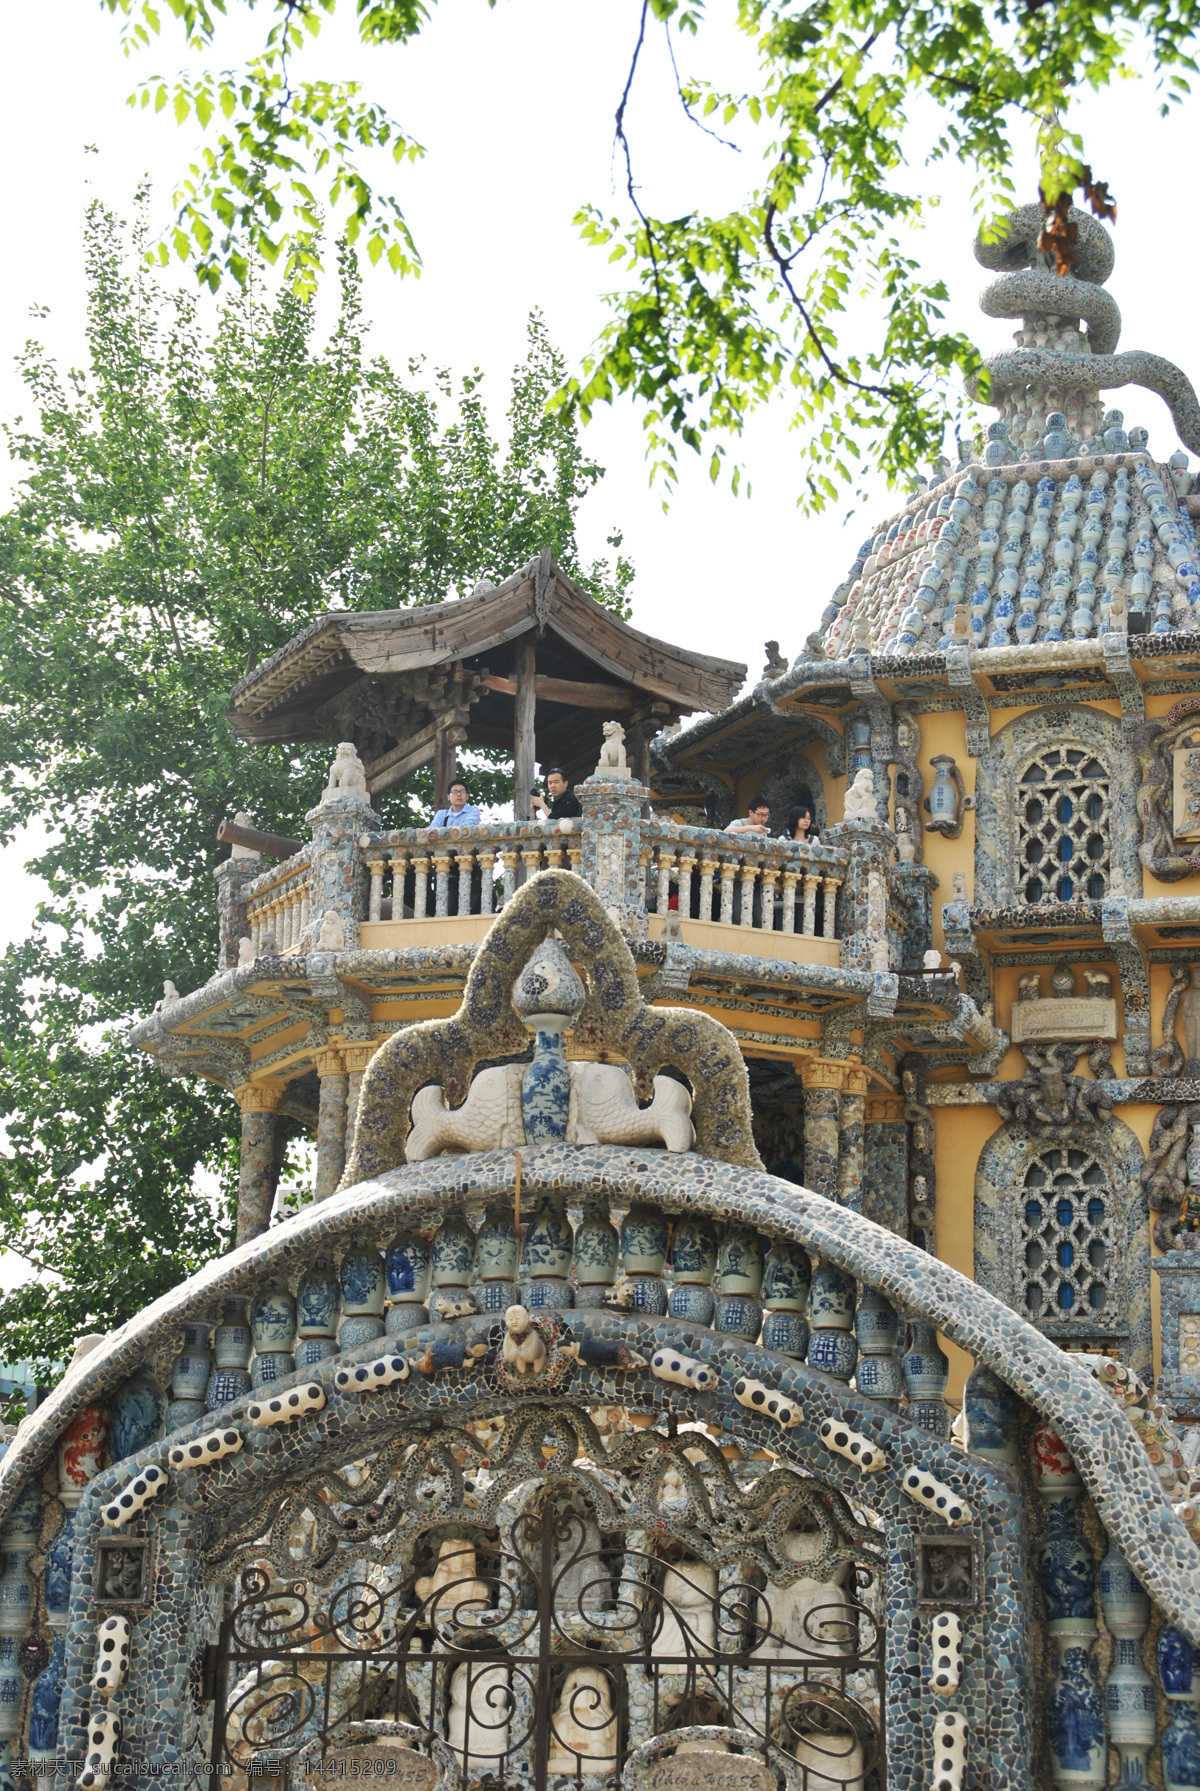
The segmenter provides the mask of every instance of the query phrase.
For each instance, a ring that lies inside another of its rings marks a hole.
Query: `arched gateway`
[[[0,1602],[30,1615],[0,1674],[23,1704],[21,1758],[90,1782],[209,1784],[214,1770],[292,1787],[366,1775],[421,1788],[563,1786],[873,1788],[1105,1784],[1110,1740],[1136,1783],[1162,1726],[1166,1784],[1190,1784],[1191,1640],[1200,1641],[1200,1556],[1163,1492],[1145,1443],[1086,1358],[1069,1357],[1010,1307],[892,1232],[756,1166],[745,1067],[729,1033],[694,1010],[642,1007],[629,949],[590,887],[565,870],[533,877],[505,908],[474,961],[460,1014],[397,1033],[376,1055],[361,1090],[354,1155],[342,1189],[217,1261],[94,1349],[25,1425],[0,1466],[4,1561]],[[227,1373],[230,1399],[96,1472],[105,1425],[136,1426],[156,1360],[174,1361],[175,1409],[197,1377]],[[939,1331],[973,1355],[966,1449],[947,1433]],[[1156,1635],[1165,1707],[1141,1657],[1149,1631]]]

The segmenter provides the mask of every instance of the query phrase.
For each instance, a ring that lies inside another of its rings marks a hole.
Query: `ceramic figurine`
[[[712,1652],[716,1637],[717,1570],[708,1564],[686,1558],[664,1572],[659,1622],[650,1644],[651,1655],[663,1672],[687,1672],[689,1658],[702,1657]]]
[[[472,1783],[488,1772],[503,1776],[509,1738],[509,1720],[512,1704],[508,1668],[469,1658],[456,1668],[450,1678],[450,1705],[447,1723],[447,1741],[462,1762],[466,1776]]]
[[[612,1690],[607,1676],[599,1667],[583,1666],[573,1668],[564,1679],[552,1714],[548,1767],[549,1773],[588,1777],[608,1777],[617,1765],[617,1722],[612,1705]]]

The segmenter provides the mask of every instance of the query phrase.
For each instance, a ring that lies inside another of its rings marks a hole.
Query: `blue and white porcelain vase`
[[[1144,1634],[1149,1624],[1151,1613],[1150,1599],[1131,1570],[1122,1552],[1114,1541],[1100,1565],[1100,1603],[1106,1626],[1115,1638],[1137,1640]]]
[[[338,1353],[338,1345],[332,1337],[319,1336],[299,1337],[293,1354],[296,1370],[318,1367],[322,1362],[334,1358]]]
[[[214,1331],[214,1362],[217,1369],[248,1369],[253,1346],[253,1342],[248,1320],[246,1299],[240,1296],[232,1296],[224,1301],[221,1321]]]
[[[534,1038],[534,1058],[523,1074],[521,1087],[522,1115],[526,1141],[531,1144],[562,1142],[566,1137],[570,1100],[570,1073],[565,1054],[565,1035],[585,1003],[585,990],[561,943],[547,937],[531,956],[514,987],[511,1003]]]
[[[1140,1642],[1129,1638],[1116,1640],[1114,1659],[1105,1682],[1105,1703],[1110,1740],[1118,1747],[1122,1763],[1121,1784],[1139,1784],[1147,1783],[1149,1753],[1155,1742],[1157,1730],[1155,1684],[1142,1662]]]
[[[432,1252],[429,1243],[420,1233],[409,1231],[398,1235],[389,1246],[385,1257],[386,1302],[389,1307],[398,1304],[425,1305],[429,1295],[432,1271]]]
[[[740,1337],[750,1343],[757,1342],[762,1326],[763,1308],[760,1300],[752,1294],[736,1292],[732,1293],[717,1293],[712,1327],[717,1331]]]
[[[251,1384],[253,1391],[273,1386],[295,1372],[296,1362],[294,1354],[288,1351],[265,1350],[257,1352],[251,1364]]]
[[[856,1390],[867,1397],[880,1400],[893,1401],[903,1398],[905,1390],[901,1364],[894,1354],[865,1354],[859,1353],[854,1374]]]
[[[669,1294],[668,1309],[673,1317],[694,1325],[707,1327],[712,1324],[715,1311],[715,1297],[710,1286],[696,1282],[676,1281]]]
[[[173,1400],[203,1400],[212,1366],[212,1357],[209,1343],[210,1327],[203,1323],[184,1324],[184,1345],[172,1368],[171,1392]]]
[[[338,1338],[339,1351],[348,1350],[369,1342],[376,1342],[385,1335],[385,1321],[383,1315],[367,1314],[348,1314],[343,1317],[339,1325]]]
[[[385,1316],[385,1336],[401,1335],[418,1328],[428,1322],[429,1315],[426,1306],[407,1301],[389,1304]]]
[[[987,1367],[977,1364],[968,1375],[964,1390],[964,1408],[969,1452],[999,1463],[1014,1465],[1018,1459],[1021,1402],[1018,1396]]]
[[[809,1334],[808,1321],[800,1310],[785,1308],[765,1309],[761,1332],[761,1348],[797,1358],[803,1358],[807,1349]]]
[[[666,1262],[669,1226],[666,1217],[658,1208],[637,1202],[627,1212],[621,1226],[620,1238],[622,1267],[627,1275],[662,1275]]]
[[[763,1303],[770,1311],[785,1311],[804,1312],[808,1303],[812,1276],[811,1263],[807,1252],[800,1246],[776,1239],[772,1243],[764,1268],[762,1290]]]
[[[52,1627],[65,1626],[68,1617],[72,1575],[72,1554],[74,1534],[75,1512],[68,1510],[64,1514],[64,1521],[48,1552],[44,1586],[44,1596],[48,1624]]]
[[[806,1359],[809,1367],[840,1381],[848,1382],[854,1373],[858,1358],[858,1345],[852,1331],[847,1328],[834,1327],[814,1328],[810,1332]]]
[[[818,1265],[812,1281],[809,1305],[810,1322],[815,1329],[835,1329],[850,1330],[854,1321],[856,1298],[855,1278],[828,1264],[823,1263]]]
[[[464,1288],[470,1284],[474,1270],[476,1246],[474,1233],[464,1214],[458,1211],[449,1214],[435,1232],[432,1245],[432,1285],[437,1288]]]
[[[507,1202],[496,1202],[488,1207],[476,1240],[476,1259],[480,1279],[485,1282],[490,1280],[515,1281],[519,1255],[519,1245],[512,1208]]]
[[[862,1356],[894,1355],[900,1324],[899,1316],[889,1300],[877,1289],[864,1286],[858,1299],[854,1316],[853,1327]]]
[[[144,1363],[118,1390],[112,1402],[110,1434],[112,1458],[114,1462],[135,1454],[165,1434],[166,1420],[166,1398],[149,1364]]]
[[[285,1284],[273,1280],[253,1298],[250,1311],[251,1330],[255,1350],[260,1353],[292,1351],[296,1340],[297,1328],[296,1303]]]
[[[1173,1625],[1160,1630],[1157,1646],[1157,1665],[1159,1678],[1169,1711],[1169,1719],[1160,1741],[1163,1781],[1167,1791],[1195,1791],[1200,1785],[1200,1683],[1196,1671],[1196,1654],[1187,1638]]]
[[[1082,1788],[1086,1791],[1103,1791],[1107,1777],[1107,1754],[1104,1704],[1096,1663],[1088,1646],[1078,1637],[1061,1636],[1055,1639],[1059,1657],[1051,1682],[1046,1711],[1052,1777],[1057,1785]]]
[[[383,1262],[377,1249],[360,1244],[352,1246],[342,1258],[339,1267],[340,1304],[342,1316],[382,1315],[384,1309],[385,1287]]]
[[[938,1344],[936,1326],[920,1320],[911,1322],[909,1347],[902,1360],[904,1378],[910,1400],[936,1400],[944,1397],[949,1371],[949,1360]]]
[[[14,1633],[0,1633],[0,1737],[5,1743],[17,1734],[19,1711],[23,1688],[23,1681],[18,1658],[21,1635]]]
[[[28,1575],[28,1562],[31,1549],[29,1545],[13,1546],[0,1536],[0,1634],[24,1635],[32,1607],[32,1588]]]
[[[167,1404],[165,1425],[168,1434],[172,1434],[192,1423],[206,1411],[205,1401],[203,1397],[197,1400],[189,1399],[172,1399]]]
[[[1044,1499],[1045,1529],[1039,1553],[1039,1575],[1045,1603],[1048,1630],[1051,1636],[1095,1632],[1096,1603],[1094,1562],[1083,1528],[1079,1491],[1074,1489]]]
[[[511,1305],[520,1303],[520,1289],[515,1281],[495,1279],[481,1281],[474,1291],[477,1311],[482,1314],[503,1314]],[[400,1309],[392,1308],[389,1313],[389,1321],[392,1312]]]
[[[239,1399],[252,1390],[252,1378],[248,1369],[233,1367],[214,1367],[210,1376],[205,1402],[207,1411],[215,1411]]]
[[[748,1226],[731,1225],[727,1229],[719,1247],[716,1280],[717,1292],[722,1295],[744,1294],[757,1297],[762,1293],[764,1248],[763,1241],[757,1232]]]
[[[615,1282],[620,1249],[620,1239],[610,1217],[606,1201],[591,1200],[586,1204],[582,1220],[574,1235],[574,1273],[578,1288],[577,1304],[601,1304],[606,1289]]]
[[[301,1280],[297,1293],[298,1338],[333,1337],[336,1332],[339,1309],[339,1296],[338,1283],[326,1258],[318,1257],[307,1275]]]
[[[558,1310],[572,1308],[574,1301],[574,1290],[570,1281],[564,1277],[539,1276],[527,1282],[521,1282],[517,1301],[529,1310]]]
[[[32,1764],[53,1767],[57,1757],[59,1716],[65,1673],[65,1635],[59,1632],[54,1637],[49,1661],[35,1682],[31,1696],[28,1735],[28,1759]]]
[[[710,1222],[701,1218],[686,1216],[676,1222],[671,1241],[671,1264],[676,1288],[685,1283],[710,1286],[715,1276],[717,1259],[717,1242],[715,1232]]]
[[[539,1203],[526,1232],[521,1264],[521,1279],[548,1277],[565,1280],[569,1273],[573,1251],[572,1231],[561,1199],[545,1198]]]
[[[627,1278],[628,1302],[626,1311],[643,1316],[660,1317],[668,1312],[669,1290],[661,1276],[651,1275],[632,1275]]]

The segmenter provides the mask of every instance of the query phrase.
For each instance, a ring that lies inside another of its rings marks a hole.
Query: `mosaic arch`
[[[1039,901],[1085,901],[1141,893],[1136,802],[1139,769],[1119,720],[1098,709],[1063,704],[1025,713],[994,735],[978,765],[974,905],[1007,908]],[[1057,788],[1067,790],[1072,814],[1057,815]],[[1039,878],[1041,893],[1028,888],[1038,864],[1055,868]],[[1071,877],[1071,894],[1060,898],[1056,887],[1065,870]],[[1089,891],[1089,882],[1097,876],[1105,885],[1098,895]],[[1103,842],[1098,859],[1089,853],[1090,840]],[[1064,863],[1060,851],[1068,841],[1072,857]],[[1095,815],[1087,811],[1099,800],[1103,809]]]
[[[1145,1158],[1137,1137],[1121,1120],[1111,1117],[1058,1138],[1042,1138],[1018,1121],[1008,1122],[987,1141],[980,1155],[975,1180],[975,1273],[978,1284],[1061,1343],[1118,1352],[1145,1379],[1153,1374],[1149,1215],[1140,1173]]]

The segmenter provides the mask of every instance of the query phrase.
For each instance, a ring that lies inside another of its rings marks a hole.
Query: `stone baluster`
[[[739,923],[744,928],[752,927],[754,923],[754,891],[760,868],[752,859],[743,858],[740,868],[741,896]]]
[[[582,1220],[574,1235],[575,1306],[582,1308],[603,1306],[609,1291],[615,1283],[621,1244],[617,1231],[611,1220],[607,1198],[601,1195],[591,1195],[584,1199]]]
[[[345,1157],[348,1162],[353,1150],[360,1096],[364,1074],[377,1048],[375,1041],[358,1041],[345,1044],[342,1053],[347,1075],[347,1095],[345,1141]]]
[[[205,1401],[207,1410],[215,1411],[241,1397],[252,1389],[249,1368],[253,1341],[248,1319],[246,1298],[232,1296],[224,1300],[221,1322],[214,1328],[213,1365],[206,1390]]]
[[[1121,1762],[1120,1790],[1149,1785],[1149,1755],[1156,1737],[1156,1699],[1153,1678],[1143,1664],[1142,1649],[1151,1614],[1150,1601],[1114,1541],[1100,1567],[1101,1610],[1115,1648],[1105,1685],[1105,1701],[1110,1738],[1118,1750]]]
[[[339,1313],[339,1284],[326,1257],[318,1256],[300,1282],[297,1292],[297,1340],[294,1353],[298,1370],[313,1367],[337,1355],[336,1333]]]
[[[281,917],[279,946],[280,956],[289,951],[295,943],[294,923],[298,916],[292,900],[292,891],[289,886],[281,895]]]
[[[814,936],[816,929],[816,897],[822,879],[813,873],[804,873],[802,880],[803,891],[802,934],[808,937]]]
[[[255,1353],[251,1363],[251,1382],[254,1389],[266,1388],[292,1374],[296,1367],[295,1352],[297,1333],[296,1303],[284,1282],[272,1280],[256,1293],[250,1304],[250,1328]]]
[[[1197,1767],[1200,1757],[1200,1679],[1196,1652],[1183,1633],[1171,1625],[1160,1630],[1156,1652],[1158,1673],[1169,1716],[1159,1742],[1164,1791],[1193,1791],[1200,1777]]]
[[[839,1125],[841,1092],[846,1079],[846,1064],[820,1059],[802,1061],[799,1067],[804,1091],[804,1179],[807,1187],[832,1201],[837,1198],[839,1149]]]
[[[391,857],[392,886],[391,909],[391,917],[394,922],[404,918],[405,886],[410,857],[408,853],[396,848]]]
[[[684,848],[680,855],[678,877],[678,912],[681,920],[687,921],[691,916],[692,907],[693,875],[697,859],[694,851]]]
[[[718,861],[708,857],[701,857],[700,864],[699,904],[699,919],[710,922],[713,917],[713,893],[714,877],[718,869]]]
[[[435,917],[445,918],[449,912],[449,878],[451,858],[450,849],[448,845],[434,852],[433,859],[435,870]]]
[[[802,1359],[808,1344],[809,1327],[805,1313],[810,1291],[812,1270],[808,1254],[801,1246],[779,1239],[773,1239],[765,1264],[762,1293],[765,1311],[761,1337],[762,1347]]]
[[[852,1065],[847,1068],[840,1099],[838,1146],[837,1197],[839,1204],[859,1212],[863,1211],[863,1186],[865,1119],[865,1099],[869,1080],[867,1072],[860,1067]]]
[[[569,868],[575,875],[580,875],[583,855],[582,845],[574,843],[575,836],[572,836],[572,843],[569,843],[566,849]]]
[[[246,1082],[233,1090],[241,1115],[238,1194],[235,1247],[264,1233],[268,1228],[277,1189],[280,1169],[277,1147],[278,1112],[284,1093],[284,1083],[269,1079],[258,1082]]]
[[[311,920],[310,899],[310,884],[307,879],[302,886],[299,908],[299,923],[301,937],[307,928]]]
[[[340,1047],[326,1046],[315,1053],[319,1084],[317,1147],[317,1169],[313,1199],[319,1202],[337,1191],[345,1166],[347,1122],[348,1080],[343,1053]]]
[[[414,873],[414,919],[422,919],[427,917],[428,905],[430,862],[427,851],[423,848],[413,854],[412,860]]]
[[[896,1310],[882,1293],[870,1287],[864,1287],[859,1294],[854,1323],[854,1329],[859,1351],[855,1374],[857,1392],[875,1399],[897,1401],[904,1396],[905,1382],[902,1367],[895,1353],[900,1323]]]
[[[728,859],[722,861],[720,869],[721,885],[720,920],[724,924],[733,924],[735,881],[738,867],[736,861]]]
[[[820,1264],[813,1278],[810,1300],[810,1334],[806,1359],[809,1367],[840,1381],[848,1382],[855,1370],[858,1356],[858,1344],[853,1330],[856,1305],[856,1284],[854,1278],[828,1264]]]
[[[753,1343],[757,1341],[762,1325],[763,1308],[760,1296],[763,1284],[764,1252],[763,1240],[751,1227],[733,1224],[727,1228],[720,1244],[717,1265],[714,1328]]]
[[[476,865],[476,856],[473,848],[465,846],[457,849],[457,866],[458,870],[456,912],[458,916],[470,915],[472,911],[472,891]]]
[[[774,930],[774,918],[776,895],[776,889],[780,874],[777,868],[765,862],[762,870],[761,917],[762,929],[769,932]]]
[[[340,1319],[338,1330],[338,1350],[343,1352],[367,1343],[377,1342],[385,1335],[384,1310],[386,1287],[383,1261],[378,1248],[360,1239],[352,1239],[339,1264]]]
[[[510,901],[515,893],[517,884],[518,860],[519,856],[516,847],[505,846],[501,851],[502,873],[502,891],[500,903],[501,908]]]
[[[1082,1482],[1062,1440],[1048,1426],[1038,1425],[1033,1437],[1034,1475],[1045,1513],[1045,1530],[1039,1553],[1041,1582],[1049,1638],[1057,1653],[1046,1710],[1052,1779],[1059,1785],[1102,1791],[1108,1777],[1104,1706],[1092,1644],[1097,1635],[1094,1561],[1084,1533],[1081,1508]]]
[[[712,1323],[715,1305],[712,1287],[717,1265],[717,1239],[711,1223],[706,1219],[686,1215],[675,1222],[671,1243],[671,1258],[673,1281],[668,1300],[668,1309],[673,1317],[692,1323],[706,1326]]]
[[[664,1279],[669,1229],[666,1217],[658,1208],[639,1202],[630,1207],[621,1225],[620,1236],[622,1259],[622,1306],[627,1310],[648,1316],[663,1316],[668,1308],[668,1292]]]
[[[372,922],[380,922],[383,896],[383,885],[385,869],[385,860],[381,857],[373,857],[367,860],[370,874],[370,887],[368,909],[368,919]]]
[[[541,845],[539,841],[523,844],[521,853],[522,867],[521,880],[522,884],[539,871],[541,867]]]
[[[781,931],[786,935],[794,934],[796,928],[796,896],[799,877],[797,872],[784,870],[782,874],[781,918]]]
[[[908,1395],[910,1420],[933,1435],[943,1439],[949,1437],[952,1417],[944,1398],[949,1372],[949,1359],[939,1346],[936,1326],[921,1320],[910,1323],[910,1343],[902,1362],[905,1384]]]
[[[670,884],[674,863],[674,852],[660,844],[658,850],[657,873],[656,910],[660,917],[665,917],[668,911],[670,892]]]
[[[836,938],[836,899],[842,880],[835,876],[827,876],[822,879],[824,898],[821,936],[831,940]]]

